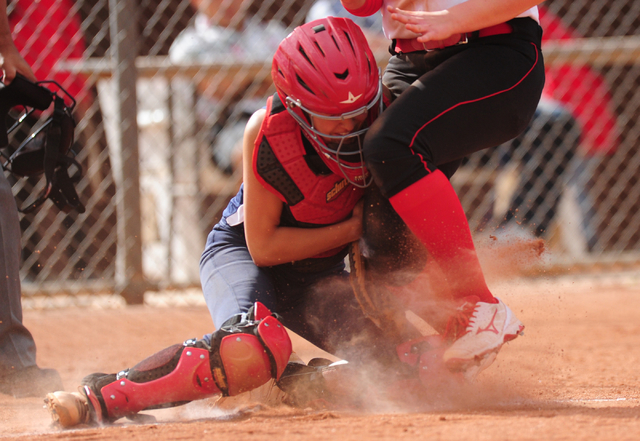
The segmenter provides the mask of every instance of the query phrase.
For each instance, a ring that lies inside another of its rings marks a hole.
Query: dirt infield
[[[152,411],[159,422],[150,424],[136,424],[124,419],[109,427],[84,427],[70,431],[63,431],[51,425],[41,399],[14,399],[0,394],[0,438],[39,440],[67,439],[82,440],[211,439],[248,440],[262,439],[349,440],[380,439],[496,440],[505,439],[557,440],[564,439],[640,439],[640,281],[619,285],[577,279],[517,280],[491,284],[495,294],[506,302],[526,325],[525,335],[504,347],[495,364],[459,397],[436,399],[425,397],[425,408],[418,412],[401,412],[386,405],[371,413],[299,410],[282,406],[252,405],[253,397],[226,410],[215,408],[213,400],[204,400],[173,409]],[[44,367],[54,367],[60,371],[67,390],[72,390],[85,374],[97,371],[114,372],[132,365],[153,352],[190,337],[198,337],[210,330],[210,319],[205,307],[162,308],[144,306],[107,310],[73,309],[25,311],[25,322],[32,331],[38,345],[38,363]],[[312,356],[312,348],[302,348],[302,359]]]

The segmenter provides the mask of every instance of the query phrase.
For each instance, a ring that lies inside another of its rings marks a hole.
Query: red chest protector
[[[254,171],[263,186],[278,196],[288,207],[295,221],[306,226],[321,226],[333,224],[348,218],[357,201],[363,196],[363,190],[348,183],[344,178],[333,173],[318,174],[312,170],[305,159],[305,148],[302,141],[302,133],[300,127],[288,113],[277,97],[271,96],[267,102],[267,114],[261,128],[261,133],[256,140],[253,159]]]

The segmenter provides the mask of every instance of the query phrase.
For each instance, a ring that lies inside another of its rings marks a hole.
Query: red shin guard
[[[102,388],[101,393],[110,419],[116,419],[120,417],[134,414],[144,409],[152,408],[164,404],[182,403],[221,394],[213,378],[210,366],[209,353],[206,349],[192,348],[188,347],[183,350],[177,366],[170,374],[152,381],[141,383],[136,383],[124,378],[116,381]]]
[[[426,247],[430,255],[442,270],[447,283],[451,287],[455,300],[473,295],[478,296],[482,302],[495,303],[495,299],[487,287],[475,249],[466,216],[454,189],[443,173],[438,170],[411,185],[389,199],[393,207],[410,229]]]
[[[286,366],[292,351],[291,342],[286,329],[270,311],[259,302],[248,313],[235,315],[211,336],[210,345],[203,340],[188,340],[181,345],[177,344],[156,353],[131,368],[112,375],[100,375],[83,387],[97,421],[112,421],[121,417],[135,414],[141,410],[170,407],[191,401],[217,395],[232,396],[251,390],[266,383],[271,379],[279,379]],[[107,385],[102,379],[106,378]]]

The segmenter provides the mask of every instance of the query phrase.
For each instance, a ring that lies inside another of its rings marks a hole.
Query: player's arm
[[[305,259],[349,243],[360,238],[362,227],[362,206],[360,202],[355,209],[351,218],[331,226],[308,229],[279,226],[283,203],[278,197],[262,186],[255,175],[253,167],[253,149],[266,111],[262,109],[253,114],[246,127],[243,143],[244,220],[244,227],[248,247],[254,261],[259,266],[268,266]]]
[[[469,0],[441,11],[410,11],[387,7],[393,19],[405,24],[408,30],[420,35],[418,41],[425,42],[433,40],[443,40],[454,34],[471,32],[507,21],[515,17],[540,3],[540,0]]]
[[[31,68],[22,57],[14,44],[12,37],[7,14],[7,0],[0,0],[0,68],[4,77],[2,79],[5,84],[9,84],[18,72],[30,80],[37,81]]]

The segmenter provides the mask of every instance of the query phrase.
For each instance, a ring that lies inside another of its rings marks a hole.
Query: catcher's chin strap
[[[124,416],[131,416],[142,410],[170,407],[216,395],[233,396],[251,390],[264,384],[272,378],[279,379],[284,371],[292,351],[291,343],[287,331],[275,316],[258,301],[248,313],[239,315],[227,321],[211,337],[210,344],[203,340],[192,339],[169,347],[142,361],[132,368],[122,371],[116,375],[104,375],[105,380],[91,380],[86,383],[83,389],[90,403],[93,417],[99,422],[106,420],[111,421]]]
[[[80,201],[74,185],[82,178],[82,166],[73,158],[65,155],[73,142],[73,120],[67,109],[63,99],[55,95],[54,100],[54,111],[50,121],[43,127],[47,132],[44,148],[44,164],[45,188],[37,199],[33,202],[20,208],[20,212],[27,213],[32,212],[50,198],[61,211],[69,212],[72,208],[81,213],[85,213],[85,207]],[[70,166],[76,166],[76,171],[72,175],[68,174]],[[70,145],[62,146],[63,139]],[[63,130],[70,130],[70,133],[63,134]],[[18,151],[11,158],[17,157]]]

